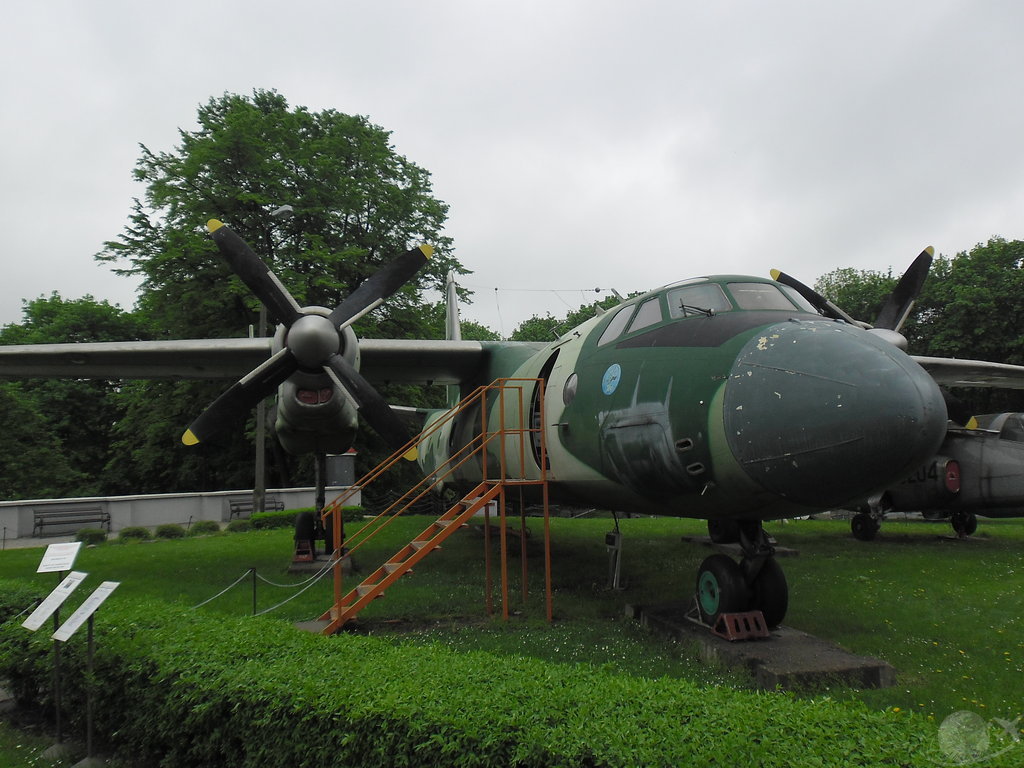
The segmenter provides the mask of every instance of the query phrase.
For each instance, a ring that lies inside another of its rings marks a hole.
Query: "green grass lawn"
[[[788,625],[837,642],[852,651],[884,658],[898,670],[898,686],[881,691],[829,691],[833,697],[857,697],[873,707],[918,711],[939,721],[952,712],[965,709],[1009,720],[1024,714],[1024,521],[983,521],[976,536],[965,542],[944,541],[948,529],[940,524],[887,522],[878,540],[868,543],[853,540],[847,522],[805,521],[767,524],[780,545],[796,548],[800,556],[780,559],[791,587]],[[705,530],[702,522],[670,519],[622,520],[624,592],[605,589],[608,564],[604,538],[611,520],[552,520],[555,623],[544,622],[541,520],[530,520],[533,537],[528,543],[530,599],[521,603],[519,553],[510,557],[512,619],[508,622],[486,617],[484,608],[483,541],[478,531],[461,531],[361,615],[358,629],[399,642],[434,643],[543,658],[556,663],[588,662],[633,675],[682,677],[703,683],[748,687],[748,677],[705,666],[694,659],[691,648],[648,634],[623,617],[625,603],[647,604],[681,599],[692,593],[696,567],[711,550],[679,539]],[[100,545],[81,552],[75,567],[91,575],[80,590],[82,598],[104,579],[122,582],[117,596],[155,596],[188,607],[211,597],[253,567],[270,581],[297,585],[305,579],[285,573],[291,556],[291,530],[277,530],[182,540]],[[356,555],[366,573],[426,526],[426,518],[405,517]],[[314,618],[331,605],[331,580],[326,579],[271,614],[289,622]],[[42,549],[0,552],[0,577],[26,579],[48,589],[58,582],[54,574],[34,574]],[[248,579],[201,610],[244,616],[252,611],[252,582]],[[258,582],[256,598],[260,611],[277,604],[296,592]]]

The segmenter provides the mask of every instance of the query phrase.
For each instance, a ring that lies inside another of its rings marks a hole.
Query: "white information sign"
[[[86,578],[87,574],[83,572],[72,571],[61,582],[41,603],[31,615],[23,622],[22,626],[32,631],[38,630],[42,625],[65,601],[80,583]]]
[[[52,639],[64,642],[68,640],[102,604],[111,593],[119,586],[119,582],[105,581],[87,598],[63,625],[52,635]]]
[[[48,546],[38,568],[37,573],[57,572],[68,571],[72,568],[83,542],[53,543]]]

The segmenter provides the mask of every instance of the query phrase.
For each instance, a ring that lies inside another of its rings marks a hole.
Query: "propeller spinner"
[[[284,347],[226,391],[193,422],[181,437],[184,444],[195,445],[236,421],[267,396],[273,394],[278,386],[299,370],[328,374],[337,387],[349,395],[372,428],[396,451],[409,442],[409,433],[384,399],[342,354],[341,331],[378,306],[416,274],[433,253],[431,246],[422,245],[399,256],[366,280],[332,311],[317,307],[301,308],[281,282],[241,237],[215,218],[207,225],[214,241],[231,268],[266,307],[272,318],[286,328]],[[415,460],[417,452],[415,447],[403,454],[406,459]]]

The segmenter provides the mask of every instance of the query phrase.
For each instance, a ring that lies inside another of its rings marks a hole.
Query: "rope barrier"
[[[249,576],[254,570],[250,568],[234,582],[220,592],[204,601],[192,607],[192,611],[209,603],[225,594],[240,583],[243,580]]]
[[[250,568],[231,584],[213,596],[192,607],[192,611],[206,605],[227,593],[247,578],[252,576],[271,586],[286,589],[299,589],[297,592],[276,605],[258,612],[255,612],[251,615],[258,616],[266,614],[281,607],[301,595],[331,571],[334,566],[333,559],[325,565],[316,573],[304,581],[294,584],[283,584],[274,582],[264,577],[254,568]],[[254,588],[254,609],[255,607],[255,586]]]
[[[281,607],[299,596],[311,587],[325,575],[331,571],[334,563],[330,563],[322,569],[309,584],[277,605],[271,607],[253,614],[260,617]]]

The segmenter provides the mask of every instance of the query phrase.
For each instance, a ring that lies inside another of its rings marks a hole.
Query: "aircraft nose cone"
[[[724,393],[723,413],[726,436],[731,452],[747,474],[765,489],[800,504],[826,508],[865,497],[906,477],[938,449],[946,430],[946,409],[939,389],[930,376],[907,355],[886,342],[858,328],[837,322],[795,320],[773,326],[746,344],[737,357]]]

